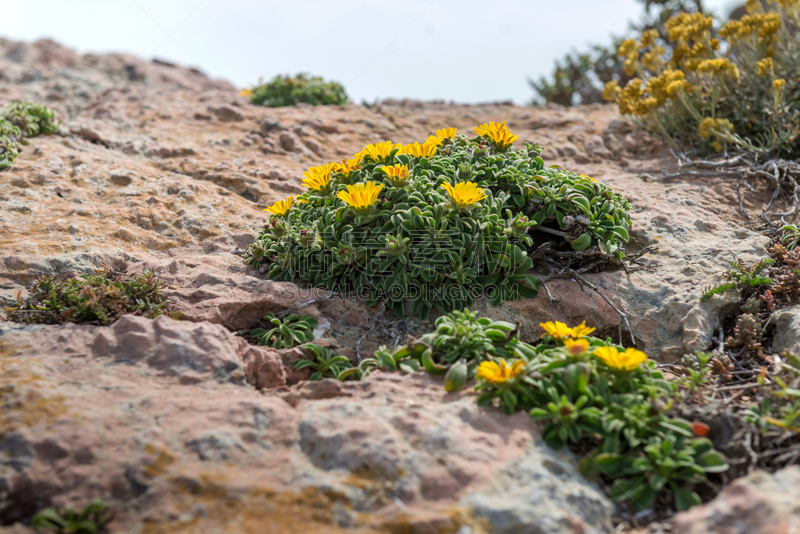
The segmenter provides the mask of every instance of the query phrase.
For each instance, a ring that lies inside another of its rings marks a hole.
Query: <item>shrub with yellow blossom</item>
[[[391,350],[382,345],[373,356],[339,375],[339,379],[361,378],[376,370],[414,372],[421,370],[443,377],[446,392],[458,391],[474,380],[480,406],[499,406],[508,416],[519,410],[527,411],[533,420],[543,421],[542,437],[550,446],[558,448],[568,444],[585,455],[581,464],[581,472],[588,477],[598,477],[610,486],[609,494],[615,501],[629,501],[634,510],[649,507],[658,499],[662,502],[674,501],[674,509],[683,510],[702,501],[693,488],[708,473],[719,473],[729,469],[726,461],[705,437],[695,437],[693,424],[673,416],[673,399],[680,395],[674,381],[667,381],[663,373],[642,351],[590,336],[596,330],[584,323],[574,326],[552,321],[540,324],[545,333],[540,344],[534,346],[522,341],[523,331],[517,325],[480,316],[464,309],[437,318],[435,330]]]
[[[747,15],[715,28],[713,19],[701,13],[679,13],[665,22],[662,40],[655,30],[645,31],[639,39],[626,39],[617,51],[625,61],[626,74],[635,76],[622,88],[615,80],[607,83],[603,93],[604,99],[616,101],[622,114],[631,115],[645,128],[663,137],[676,147],[694,147],[701,152],[743,149],[767,156],[796,158],[800,151],[800,0],[767,0],[768,12],[759,0],[748,0]]]
[[[473,137],[460,134],[456,128],[439,129],[423,143],[402,144],[386,141],[369,144],[351,158],[308,168],[302,181],[308,189],[300,195],[266,208],[273,215],[247,253],[247,261],[274,280],[293,281],[298,278],[313,286],[340,292],[355,291],[370,304],[384,300],[397,315],[404,315],[407,301],[411,301],[411,314],[425,317],[434,307],[445,313],[472,304],[477,296],[486,295],[493,304],[537,295],[539,281],[529,272],[534,265],[528,254],[534,244],[534,236],[555,242],[554,250],[575,250],[621,258],[630,227],[627,202],[600,182],[556,167],[546,167],[535,144],[515,149],[517,139],[504,122],[492,122],[475,127]]]

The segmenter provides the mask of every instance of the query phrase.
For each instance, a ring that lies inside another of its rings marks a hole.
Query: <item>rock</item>
[[[225,105],[217,107],[209,106],[207,111],[217,117],[217,119],[223,122],[240,122],[244,120],[244,116],[242,113],[231,106]]]
[[[134,171],[125,169],[116,169],[109,172],[108,178],[113,184],[121,187],[125,187],[131,184],[137,176],[137,175]]]
[[[294,132],[286,131],[282,131],[279,136],[280,146],[288,152],[292,152],[311,155],[311,153],[305,146]]]
[[[674,528],[675,534],[790,534],[800,523],[800,512],[797,507],[797,503],[800,498],[800,466],[792,465],[772,474],[761,471],[756,471],[744,477],[733,481],[718,494],[710,503],[695,507],[676,516]]]
[[[584,143],[584,148],[587,156],[591,158],[596,156],[605,159],[613,158],[613,154],[607,149],[603,140],[599,135],[592,134],[588,136]]]
[[[561,454],[545,447],[530,448],[527,454],[506,466],[490,487],[470,494],[461,503],[473,509],[477,516],[485,517],[492,526],[492,534],[512,534],[529,531],[530,524],[536,524],[542,532],[573,534],[577,532],[597,533],[610,531],[609,514],[610,507],[608,499],[599,487],[593,487],[584,480],[572,479],[570,474],[576,469],[574,458],[568,454]]]
[[[792,306],[787,308],[780,310],[773,315],[772,320],[775,325],[776,330],[772,345],[772,352],[779,354],[786,350],[796,353],[800,353],[800,306]]]

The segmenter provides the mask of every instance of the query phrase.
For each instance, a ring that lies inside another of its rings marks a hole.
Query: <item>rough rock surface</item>
[[[247,359],[251,357],[224,328],[208,323],[180,322],[164,317],[153,320],[125,316],[112,327],[60,326],[19,327],[5,330],[0,342],[3,448],[0,476],[4,492],[0,513],[4,523],[22,519],[49,502],[81,502],[93,497],[126,503],[115,521],[127,530],[141,525],[143,532],[175,532],[181,525],[194,524],[198,533],[234,527],[254,514],[277,525],[294,525],[289,531],[312,532],[351,527],[372,531],[454,532],[463,526],[481,533],[490,521],[498,532],[519,532],[534,525],[552,533],[604,532],[612,506],[600,489],[580,477],[572,454],[553,451],[540,442],[536,428],[524,412],[508,418],[495,409],[478,409],[473,393],[445,394],[440,380],[426,375],[375,375],[361,382],[344,383],[328,380],[262,394],[245,382]],[[308,517],[284,517],[283,502],[296,502]],[[227,506],[241,513],[219,513]]]
[[[694,508],[678,516],[674,530],[675,534],[790,534],[800,529],[800,510],[797,505],[800,500],[800,466],[793,465],[772,474],[761,471],[757,471],[743,478],[735,480],[728,486],[709,504]]]
[[[104,497],[119,511],[114,527],[130,532],[270,532],[341,532],[483,532],[588,533],[605,531],[612,506],[600,491],[578,476],[571,455],[547,450],[524,414],[509,419],[494,410],[477,410],[472,394],[445,395],[438,380],[423,376],[376,376],[358,384],[306,383],[287,388],[302,378],[288,366],[296,354],[254,347],[231,333],[255,327],[265,313],[297,308],[320,319],[317,335],[351,357],[368,355],[380,344],[393,345],[431,328],[433,320],[397,319],[354,299],[269,280],[242,263],[241,255],[265,220],[263,210],[269,203],[300,192],[305,167],[342,159],[371,142],[423,140],[438,127],[454,126],[464,131],[486,120],[505,121],[523,140],[547,145],[543,158],[605,182],[632,202],[632,254],[647,249],[630,268],[583,275],[600,293],[563,278],[550,281],[538,298],[477,307],[483,315],[521,323],[531,340],[539,334],[538,322],[554,319],[574,324],[583,321],[616,338],[628,326],[614,308],[627,315],[637,347],[664,361],[705,346],[732,302],[720,296],[700,305],[697,295],[734,257],[749,261],[764,254],[765,239],[744,227],[733,184],[719,177],[665,183],[641,180],[639,173],[673,165],[658,145],[603,104],[574,109],[388,101],[372,106],[298,106],[273,110],[252,105],[230,86],[193,70],[118,54],[82,56],[49,40],[23,44],[0,39],[0,101],[24,98],[47,103],[61,114],[65,135],[33,138],[10,170],[0,174],[0,305],[12,305],[39,273],[76,274],[105,266],[135,272],[153,268],[166,280],[169,303],[186,320],[125,318],[112,326],[21,327],[0,321],[0,357],[3,411],[0,421],[0,524],[23,520],[43,506]]]

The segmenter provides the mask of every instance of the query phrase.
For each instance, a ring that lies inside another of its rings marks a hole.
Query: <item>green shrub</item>
[[[250,333],[251,337],[258,339],[260,345],[265,346],[269,345],[274,348],[288,348],[308,342],[313,341],[314,337],[313,331],[318,325],[318,320],[308,315],[300,316],[292,314],[282,320],[277,318],[274,314],[270,313],[264,316],[264,320],[269,322],[274,326],[268,330],[259,328],[253,329]]]
[[[83,275],[79,277],[62,280],[56,275],[42,276],[37,279],[24,303],[20,298],[18,306],[6,309],[10,320],[18,322],[55,324],[67,322],[80,323],[111,324],[123,314],[134,314],[152,318],[163,313],[164,302],[161,294],[162,284],[153,272],[146,272],[140,275],[126,276],[118,272],[107,270],[101,270],[92,275]]]
[[[743,149],[767,156],[796,158],[800,153],[799,131],[800,108],[800,0],[773,0],[770,11],[765,12],[759,0],[747,0],[748,14],[717,29],[712,18],[699,13],[680,13],[665,22],[662,32],[652,30],[644,32],[639,39],[627,39],[620,46],[619,53],[625,60],[626,72],[636,76],[622,88],[614,81],[608,83],[604,91],[606,97],[617,102],[621,113],[633,116],[643,127],[665,139],[676,147],[690,147],[701,153],[720,152],[726,147]]]
[[[94,534],[103,531],[106,524],[111,520],[111,516],[108,512],[108,507],[102,500],[91,500],[79,514],[68,506],[62,511],[51,507],[42,510],[33,517],[31,525],[35,528],[43,528],[61,534]]]
[[[299,103],[307,103],[313,105],[344,105],[350,102],[343,86],[336,82],[327,82],[321,77],[311,76],[306,73],[300,73],[293,77],[277,75],[268,83],[261,82],[252,89],[242,91],[242,96],[249,96],[254,104],[270,107],[290,106]]]
[[[553,241],[557,250],[584,251],[621,259],[630,226],[629,203],[607,187],[586,176],[544,165],[538,146],[530,145],[519,151],[511,145],[517,138],[503,124],[492,123],[475,128],[477,136],[471,139],[451,129],[440,130],[424,144],[399,145],[388,142],[368,146],[349,160],[315,167],[305,173],[308,192],[276,203],[268,209],[273,215],[245,256],[251,266],[267,271],[272,280],[294,281],[297,277],[310,285],[340,292],[354,291],[371,305],[383,300],[399,317],[405,314],[405,301],[413,302],[412,313],[425,318],[434,306],[444,313],[469,306],[481,294],[488,296],[493,304],[537,295],[539,281],[527,272],[534,266],[526,252],[546,240]]]

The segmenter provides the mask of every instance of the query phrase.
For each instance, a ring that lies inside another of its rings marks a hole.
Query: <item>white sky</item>
[[[81,52],[125,51],[146,58],[156,57],[199,68],[211,76],[224,78],[239,86],[251,86],[259,77],[270,78],[276,74],[306,71],[342,82],[354,100],[396,97],[471,102],[507,100],[524,103],[534,96],[525,79],[551,72],[554,60],[573,48],[581,49],[589,42],[607,43],[609,34],[626,31],[628,20],[639,18],[640,6],[633,0],[142,0],[0,0],[0,36],[25,41],[47,36]],[[732,0],[707,0],[711,7],[726,14]]]

